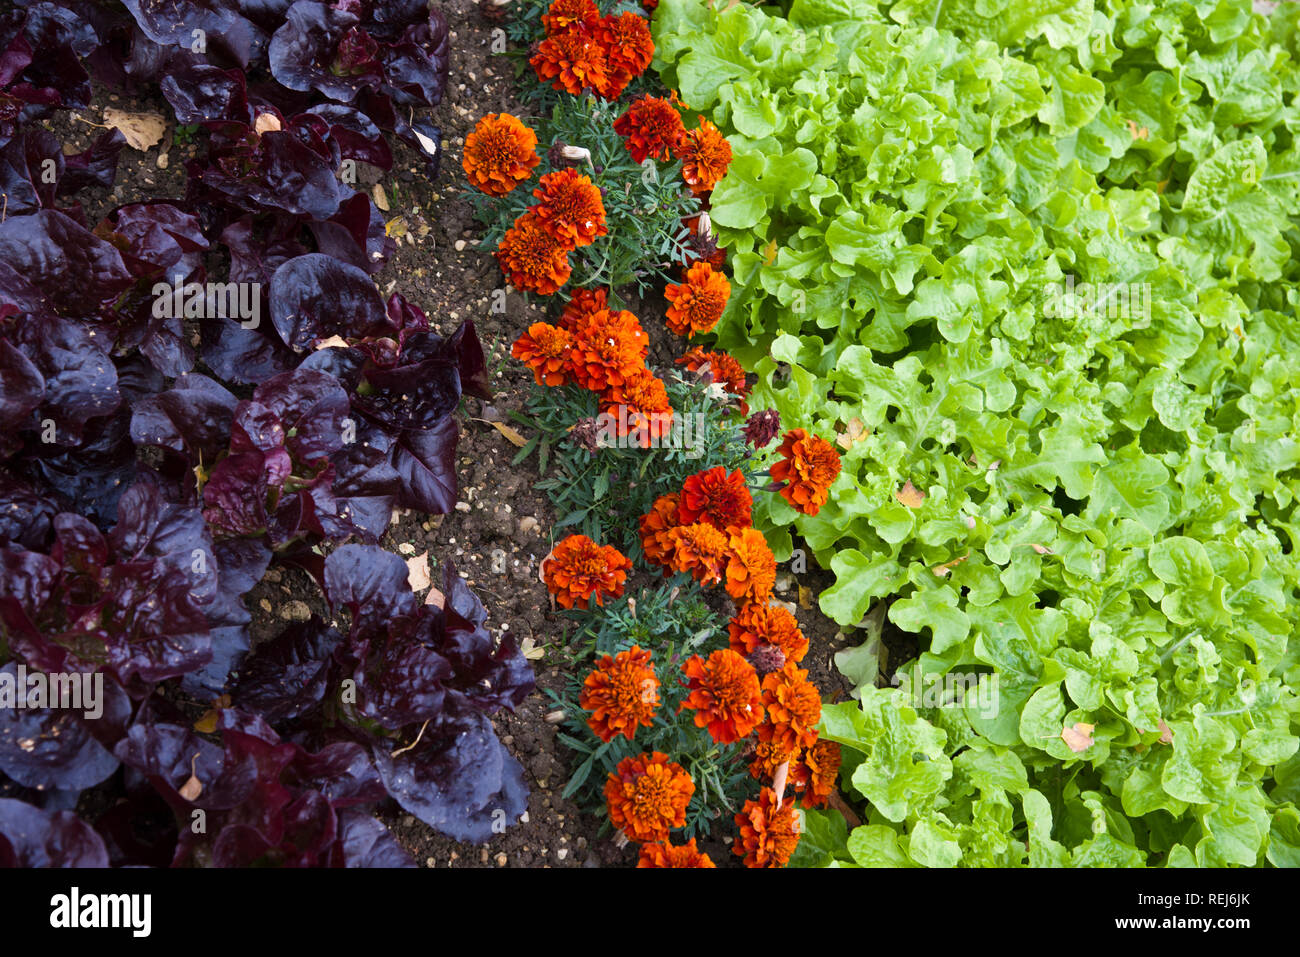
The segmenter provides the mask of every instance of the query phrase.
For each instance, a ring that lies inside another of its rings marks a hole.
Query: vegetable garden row
[[[413,857],[383,822],[396,808],[452,840],[479,845],[528,822],[529,783],[499,719],[538,692],[531,658],[444,554],[432,589],[390,545],[399,514],[454,515],[466,401],[493,400],[493,361],[513,363],[532,380],[503,435],[520,445],[513,463],[554,506],[538,575],[553,612],[530,623],[562,652],[563,680],[543,688],[567,763],[563,795],[639,867],[1294,866],[1300,863],[1300,559],[1300,335],[1290,280],[1299,274],[1300,5],[1225,0],[788,0],[483,0],[471,33],[513,71],[518,110],[485,112],[448,155],[431,113],[456,86],[455,30],[428,0],[40,0],[0,17],[0,866],[411,866]],[[434,183],[464,182],[498,292],[526,299],[526,322],[486,350],[471,319],[444,336],[418,301],[379,291],[396,254],[383,191],[358,186],[358,168],[383,175],[411,156]],[[113,186],[127,138],[114,127],[73,153],[54,132],[110,92],[163,101],[196,143],[182,193],[117,205],[93,223],[84,200]],[[249,597],[271,569],[295,570],[326,611],[269,631],[253,625]],[[829,649],[808,634],[822,615],[849,637],[828,679],[812,667]],[[778,578],[820,568],[817,603],[784,601]]]

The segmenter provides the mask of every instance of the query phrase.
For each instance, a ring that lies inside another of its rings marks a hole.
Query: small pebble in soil
[[[567,848],[561,848],[555,851],[557,860],[563,861],[567,858],[568,852]]]
[[[280,614],[283,619],[291,621],[307,621],[311,616],[311,609],[305,602],[298,600],[294,600],[285,604],[281,609]]]
[[[502,852],[502,853],[497,854],[495,860],[498,867],[504,867],[508,862],[508,857],[506,853]]]

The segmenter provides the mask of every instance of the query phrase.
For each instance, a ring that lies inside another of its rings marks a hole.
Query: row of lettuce
[[[406,563],[376,546],[400,508],[443,513],[456,502],[456,412],[463,393],[489,396],[482,351],[471,322],[444,336],[400,293],[383,299],[373,278],[396,252],[378,208],[355,184],[358,164],[390,170],[398,139],[432,172],[441,147],[428,115],[448,82],[448,22],[425,2],[253,2],[176,6],[153,0],[104,3],[24,2],[0,16],[0,665],[0,866],[411,866],[410,860],[374,812],[394,804],[455,838],[481,840],[522,816],[528,796],[521,769],[496,738],[489,716],[532,691],[532,669],[511,642],[491,635],[483,606],[447,563],[436,603],[412,593]],[[91,223],[77,193],[113,187],[124,136],[113,128],[82,153],[67,156],[49,124],[87,115],[95,85],[169,107],[169,123],[196,129],[185,194],[130,201]],[[274,565],[277,580],[297,581],[317,613],[251,645],[246,597]]]

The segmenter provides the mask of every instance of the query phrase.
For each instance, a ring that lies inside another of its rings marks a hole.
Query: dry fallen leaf
[[[870,430],[866,429],[860,418],[855,417],[847,423],[846,432],[838,434],[836,441],[843,449],[847,450],[867,436]]]
[[[1093,743],[1092,733],[1096,725],[1081,722],[1077,722],[1072,726],[1064,728],[1061,734],[1061,738],[1073,752],[1078,753],[1083,751],[1090,747]]]
[[[383,212],[388,212],[390,209],[388,198],[381,183],[376,183],[372,190],[372,196],[376,206]]]
[[[764,259],[765,265],[771,265],[776,258],[778,246],[775,237],[764,248]]]
[[[798,596],[799,606],[805,610],[810,610],[813,608],[812,597],[812,592],[810,587],[800,584],[798,587]]]
[[[525,658],[529,660],[539,660],[543,658],[545,654],[544,648],[536,644],[532,637],[525,637],[521,643],[520,649]]]
[[[445,597],[441,591],[436,588],[431,588],[425,598],[424,604],[433,606],[442,610],[445,606]]]
[[[385,227],[386,235],[391,238],[399,239],[407,234],[408,230],[408,225],[405,219],[400,215],[386,222]]]
[[[1035,543],[1031,543],[1031,547],[1038,555],[1053,554],[1055,553],[1048,547]]]
[[[944,577],[948,575],[952,568],[961,563],[966,561],[969,556],[964,555],[945,563],[938,565],[932,568],[932,573],[938,577]]]
[[[431,585],[431,578],[427,551],[416,556],[406,559],[408,570],[408,581],[413,592],[419,592]]]
[[[1159,743],[1167,745],[1172,744],[1174,736],[1173,732],[1162,719],[1159,719],[1158,727],[1161,732]]]
[[[109,107],[104,110],[104,118],[107,125],[117,129],[122,133],[128,145],[137,150],[146,151],[161,141],[166,129],[166,118],[160,113],[130,113]]]
[[[348,342],[340,336],[336,334],[323,339],[318,340],[313,347],[316,351],[328,348],[335,347],[349,348]]]
[[[904,485],[901,490],[895,493],[897,498],[901,503],[910,508],[919,508],[925,499],[926,494],[914,486],[909,479]]]
[[[279,131],[283,129],[280,119],[273,113],[269,112],[264,112],[257,115],[254,122],[254,131],[259,135],[269,132]]]
[[[517,431],[511,427],[501,422],[493,421],[489,423],[509,441],[517,447],[523,447],[527,444],[527,440]]]
[[[200,752],[196,752],[191,760],[191,775],[178,791],[178,793],[184,800],[192,802],[199,797],[202,791],[202,784],[197,777],[195,773],[195,763]]]

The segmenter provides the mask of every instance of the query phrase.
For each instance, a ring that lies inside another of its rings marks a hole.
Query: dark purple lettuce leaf
[[[40,441],[46,445],[67,446],[79,443],[89,422],[115,412],[121,401],[116,368],[106,350],[110,344],[92,324],[63,318],[26,316],[16,322],[12,334],[12,340],[39,373],[44,384],[38,416],[42,433]],[[14,369],[18,396],[27,395],[30,400],[32,379],[23,377],[20,366]],[[53,431],[46,431],[45,419],[53,423]]]
[[[272,377],[257,388],[251,401],[240,403],[235,413],[231,447],[236,453],[250,449],[268,451],[283,445],[297,463],[310,463],[326,457],[343,447],[343,434],[350,407],[347,394],[333,376],[308,369],[298,369]]]
[[[135,19],[140,28],[151,41],[166,47],[191,47],[195,40],[194,30],[203,30],[208,46],[222,52],[244,68],[262,57],[266,47],[267,37],[259,27],[241,14],[240,5],[236,0],[122,0]]]
[[[333,100],[349,104],[364,89],[377,89],[383,82],[381,63],[376,59],[376,43],[359,27],[360,19],[350,11],[315,0],[297,0],[287,11],[284,24],[277,29],[269,44],[268,57],[270,68],[277,81],[292,90],[316,90]]]
[[[28,58],[18,74],[7,85],[9,95],[28,105],[25,111],[29,119],[46,116],[50,107],[83,108],[89,104],[91,93],[89,75],[80,61],[93,52],[100,42],[95,30],[72,11],[54,3],[42,2],[28,5],[25,10],[10,11],[7,18],[0,21],[0,38],[6,38],[0,46],[13,56],[5,72],[13,74],[15,66]]]
[[[319,252],[372,274],[381,270],[396,250],[396,243],[387,233],[382,215],[371,199],[363,193],[358,192],[341,204],[337,213],[327,220],[312,220],[307,225],[315,240]]]
[[[96,831],[70,811],[46,812],[18,800],[0,799],[0,868],[65,867],[108,867],[109,859],[102,840]]]
[[[391,630],[387,638],[373,641],[354,641],[349,650],[356,657],[357,663],[351,676],[357,687],[356,710],[362,718],[394,731],[406,726],[436,719],[443,713],[446,693],[443,685],[452,678],[452,668],[446,659],[422,640],[421,632],[435,629],[437,624],[427,617],[419,622],[407,621]]]
[[[95,820],[95,828],[104,840],[111,866],[138,866],[167,868],[172,862],[178,837],[178,828],[175,814],[156,792],[146,788],[137,788]]]
[[[505,826],[516,822],[526,809],[528,792],[521,766],[499,741],[487,717],[480,712],[448,716],[436,727],[428,727],[423,744],[394,757],[385,743],[373,747],[374,760],[389,792],[405,810],[456,840],[484,843]]]
[[[132,273],[139,278],[165,277],[176,284],[199,274],[203,265],[203,255],[210,246],[197,216],[168,203],[137,203],[121,206],[111,212],[95,231],[98,236],[111,242],[130,256],[125,260]]]
[[[332,688],[338,686],[334,674],[333,653],[342,641],[342,635],[314,616],[308,621],[292,625],[275,638],[261,645],[246,661],[233,691],[233,700],[238,707],[261,714],[272,726],[299,720],[316,711]]]
[[[59,510],[56,502],[50,497],[43,495],[30,485],[0,467],[0,545],[12,543],[30,551],[45,551],[53,538],[53,519]]]
[[[44,208],[53,208],[56,194],[65,168],[65,160],[59,143],[52,133],[38,126],[26,126],[0,147],[0,201],[8,216],[22,216]]]
[[[59,182],[58,192],[59,196],[66,196],[88,187],[110,188],[116,177],[119,155],[127,140],[120,131],[114,128],[107,131],[96,138],[85,151],[64,157],[64,173]]]
[[[480,600],[457,574],[452,562],[443,562],[442,588],[444,597],[442,617],[442,638],[436,647],[455,669],[455,679],[449,690],[475,707],[491,712],[503,707],[514,709],[535,689],[533,668],[508,635],[497,643],[486,626],[487,612]]]
[[[356,423],[356,433],[343,449],[330,456],[335,472],[333,491],[341,514],[358,529],[365,540],[373,543],[381,537],[390,525],[392,512],[401,484],[401,477],[392,464],[392,439],[388,434],[367,420],[359,418]]]
[[[375,546],[345,545],[333,551],[325,560],[323,589],[333,609],[346,608],[352,617],[352,634],[357,638],[383,632],[393,618],[414,615],[420,606],[410,587],[406,563],[399,556]]]
[[[63,316],[85,318],[94,316],[132,285],[134,280],[117,250],[60,212],[41,210],[30,215],[9,218],[0,224],[0,257],[45,295],[51,308]]]
[[[269,323],[263,322],[259,328],[247,328],[237,320],[217,318],[205,321],[200,330],[201,341],[200,356],[205,365],[220,379],[236,384],[255,384],[294,367],[294,354],[273,335],[266,332],[262,327],[269,328]]]
[[[378,53],[386,80],[385,91],[390,93],[397,103],[437,106],[441,101],[448,75],[449,59],[449,33],[446,19],[440,10],[433,9],[425,22],[413,24],[405,30],[399,42],[381,45]]]
[[[245,127],[252,119],[247,98],[245,75],[241,70],[224,70],[208,63],[188,68],[164,77],[161,82],[162,91],[174,111],[177,123],[187,125],[200,123],[215,124],[226,122]]]
[[[281,265],[272,280],[270,294],[271,318],[283,341],[296,351],[303,352],[322,340],[335,336],[346,338],[363,338],[382,333],[390,329],[383,301],[372,280],[361,270],[323,254],[316,253],[298,257]]]
[[[327,137],[338,145],[341,157],[367,163],[384,170],[391,169],[393,157],[386,138],[380,128],[367,116],[354,108],[328,102],[308,109],[306,114],[319,117],[326,125]]]
[[[17,431],[28,426],[33,411],[40,406],[45,393],[45,380],[40,371],[25,354],[5,339],[0,338],[0,458],[12,453],[18,446],[6,447]]]
[[[390,831],[371,815],[349,809],[338,813],[338,837],[335,847],[335,853],[330,862],[331,866],[353,868],[412,868],[417,866],[407,853],[397,842]]]
[[[202,463],[213,464],[229,446],[232,420],[239,401],[233,394],[213,380],[199,374],[186,374],[177,378],[170,390],[141,398],[133,407],[131,425],[131,438],[137,445],[157,447],[179,455],[186,470]]]
[[[353,741],[337,741],[314,753],[299,748],[285,775],[288,783],[296,789],[309,788],[322,794],[335,809],[374,803],[387,797],[383,783],[365,747]]]
[[[401,477],[402,484],[398,499],[398,506],[417,509],[434,514],[446,514],[454,507],[457,495],[457,480],[455,462],[455,453],[459,435],[459,425],[453,417],[448,416],[432,428],[425,430],[412,430],[402,433],[394,449],[393,466]]]
[[[218,595],[204,609],[209,621],[212,659],[208,664],[182,677],[182,689],[195,697],[216,696],[225,690],[231,673],[240,666],[250,646],[248,627],[251,616],[243,604],[243,598],[263,577],[272,557],[269,548],[261,541],[240,538],[223,540],[214,544],[218,571]]]

